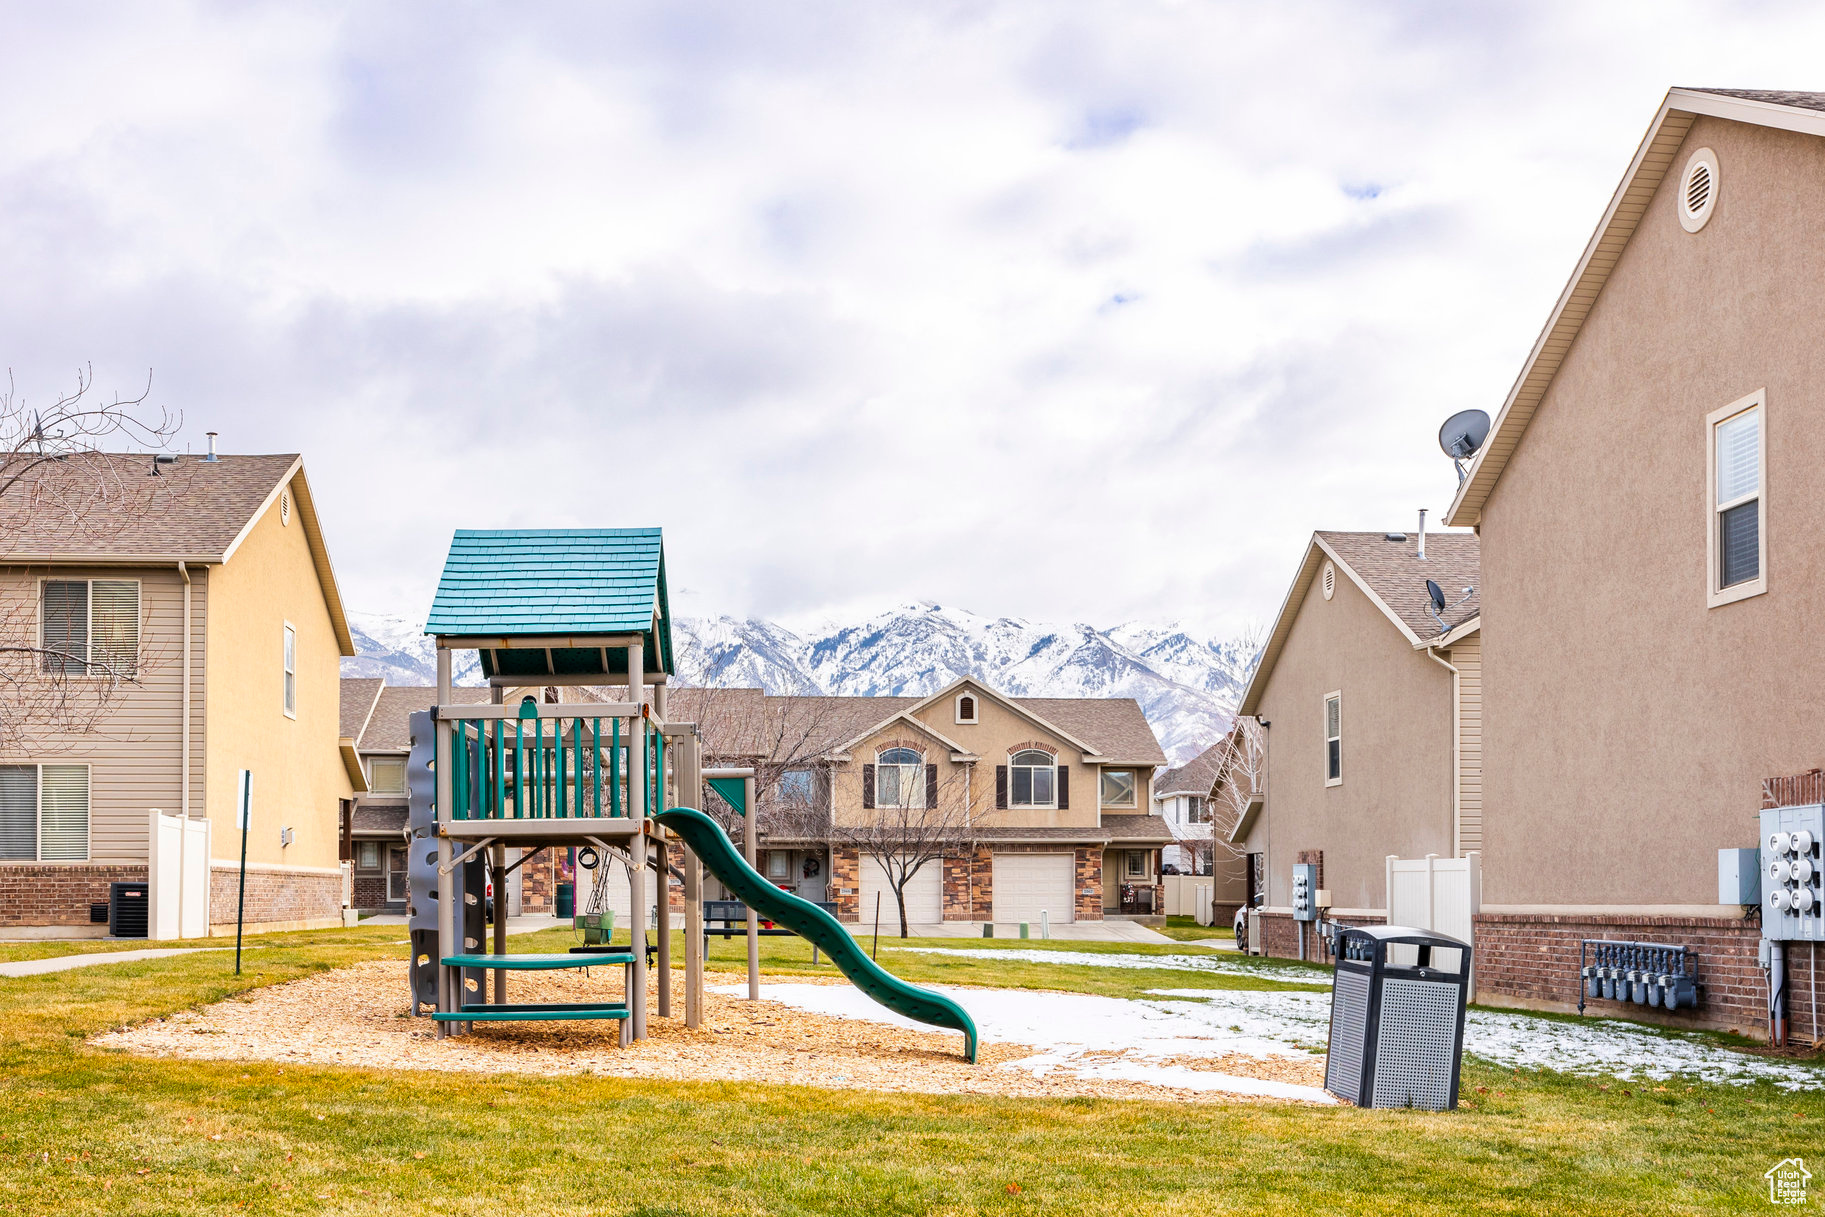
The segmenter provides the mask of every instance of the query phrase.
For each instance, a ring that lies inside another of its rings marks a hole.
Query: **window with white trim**
[[[789,880],[791,856],[787,851],[769,851],[767,863],[769,880],[776,882],[784,882]]]
[[[90,778],[88,765],[0,765],[0,861],[85,861],[89,858]]]
[[[1341,692],[1333,692],[1324,697],[1325,781],[1327,786],[1340,784],[1342,779],[1341,770]]]
[[[889,748],[878,755],[876,765],[876,806],[880,808],[919,809],[925,806],[924,762],[921,755],[911,748]]]
[[[1118,808],[1132,808],[1136,806],[1136,773],[1132,770],[1104,770],[1101,775],[1100,790],[1100,802],[1103,807]]]
[[[368,781],[370,792],[378,794],[406,794],[406,760],[402,757],[375,756],[368,759]]]
[[[962,725],[975,724],[978,720],[977,701],[975,695],[965,693],[957,696],[955,706],[955,722]]]
[[[1055,756],[1042,751],[1031,749],[1013,754],[1010,764],[1010,805],[1017,808],[1052,808],[1056,806],[1056,787],[1057,769]]]
[[[44,673],[96,675],[107,678],[133,678],[137,673],[140,636],[140,584],[138,580],[102,579],[88,580],[44,579],[41,584],[40,643]]]
[[[380,843],[376,841],[361,841],[356,843],[357,858],[356,865],[358,869],[369,870],[377,870],[380,866]]]
[[[1125,851],[1124,878],[1133,879],[1146,877],[1148,873],[1147,852],[1138,850]]]
[[[283,633],[283,677],[284,681],[283,696],[283,712],[289,717],[296,718],[296,633],[294,627],[286,623]]]
[[[1192,823],[1203,823],[1208,819],[1207,800],[1204,796],[1188,796],[1187,805],[1187,822]]]
[[[1765,406],[1760,392],[1713,413],[1708,419],[1709,485],[1708,602],[1714,606],[1766,591],[1764,485],[1766,465]]]

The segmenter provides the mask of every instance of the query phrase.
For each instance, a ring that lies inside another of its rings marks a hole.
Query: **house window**
[[[1766,462],[1763,394],[1758,392],[1708,416],[1710,526],[1708,603],[1713,607],[1765,591],[1765,535],[1763,503]]]
[[[790,854],[783,851],[770,851],[767,859],[768,877],[773,882],[783,882],[788,880],[790,876]]]
[[[812,802],[813,788],[813,773],[803,768],[784,771],[780,776],[777,786],[778,795],[783,802],[799,805],[807,805]]]
[[[380,843],[373,841],[362,841],[357,843],[357,860],[356,864],[358,869],[369,870],[378,869],[380,864]]]
[[[1102,806],[1132,808],[1136,806],[1136,773],[1131,770],[1104,770],[1101,775],[1100,789]]]
[[[1190,796],[1187,800],[1187,821],[1191,823],[1204,823],[1208,817],[1207,799],[1200,796]]]
[[[977,704],[976,698],[968,693],[957,696],[956,705],[955,721],[959,724],[974,724],[978,721]]]
[[[409,878],[407,850],[403,847],[388,847],[387,896],[389,901],[404,901],[409,899]]]
[[[1325,758],[1325,785],[1341,784],[1341,692],[1334,692],[1326,695],[1324,702]]]
[[[1124,860],[1124,878],[1131,879],[1144,878],[1148,875],[1147,858],[1147,852],[1139,850],[1125,851]]]
[[[0,861],[83,861],[89,858],[89,767],[85,765],[0,765]]]
[[[283,711],[289,717],[296,718],[296,634],[293,626],[286,624],[283,631],[283,666],[284,670]]]
[[[370,757],[368,763],[368,783],[371,792],[381,794],[406,794],[406,763],[403,757]]]
[[[881,808],[917,809],[924,807],[923,759],[918,752],[908,748],[891,748],[879,754],[876,767],[876,805]]]
[[[1053,808],[1056,804],[1056,765],[1054,756],[1038,750],[1027,750],[1016,753],[1012,758],[1010,768],[1012,806],[1020,808]]]
[[[136,675],[140,632],[140,583],[136,580],[46,580],[41,584],[41,628],[42,670],[48,673],[93,675],[112,678],[130,678]]]

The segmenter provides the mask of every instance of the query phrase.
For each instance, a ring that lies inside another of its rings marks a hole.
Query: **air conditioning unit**
[[[111,883],[108,919],[110,937],[118,938],[147,938],[149,934],[149,884],[144,881]]]

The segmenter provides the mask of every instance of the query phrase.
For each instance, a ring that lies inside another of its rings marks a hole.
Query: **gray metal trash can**
[[[1470,944],[1435,932],[1403,927],[1338,927],[1332,1010],[1325,1090],[1362,1107],[1409,1107],[1444,1111],[1456,1108],[1471,960]]]

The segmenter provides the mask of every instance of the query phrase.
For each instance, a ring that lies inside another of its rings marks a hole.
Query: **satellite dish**
[[[1446,420],[1439,433],[1439,443],[1446,455],[1458,460],[1468,459],[1478,451],[1486,439],[1491,425],[1490,416],[1484,410],[1472,409],[1459,412]]]
[[[1446,608],[1446,598],[1440,587],[1435,581],[1428,579],[1425,584],[1435,613],[1442,614]]]
[[[1453,459],[1461,488],[1466,476],[1462,462],[1474,456],[1481,448],[1487,437],[1491,423],[1489,415],[1478,408],[1459,412],[1446,420],[1439,432],[1439,443],[1444,453]]]

